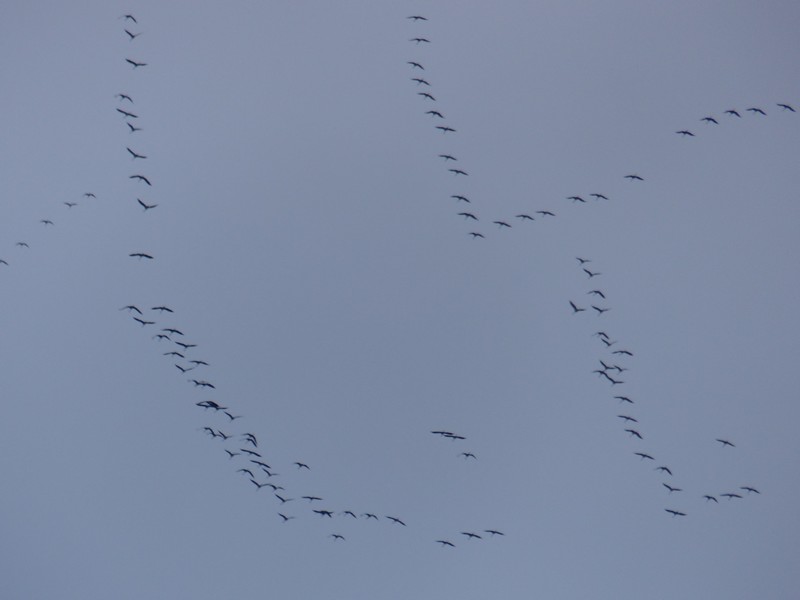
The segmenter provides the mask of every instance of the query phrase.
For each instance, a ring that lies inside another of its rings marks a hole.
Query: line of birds
[[[766,111],[758,107],[747,107],[744,112],[749,113],[755,116],[767,117]],[[705,116],[698,120],[709,125],[719,125],[720,121],[715,116]],[[723,114],[728,116],[728,118],[741,119],[742,115],[741,112],[735,109],[727,109]],[[776,106],[780,108],[782,112],[786,112],[795,113],[796,111],[791,105],[784,103],[776,103]],[[683,137],[695,137],[695,133],[687,129],[682,129],[674,132]]]
[[[598,357],[599,367],[593,370],[593,374],[610,385],[613,390],[618,386],[624,386],[626,382],[621,378],[623,373],[630,370],[630,366],[622,365],[618,362],[635,357],[630,349],[619,346],[619,340],[613,339],[604,329],[594,331],[591,335],[602,343],[605,354]],[[601,272],[593,269],[591,259],[575,256],[578,266],[587,277],[584,281],[591,284],[584,291],[585,295],[598,299],[605,303],[607,296],[606,291],[597,286],[594,279],[601,276]],[[636,443],[645,439],[641,422],[626,409],[625,414],[617,414],[616,417],[621,420],[623,432]],[[670,497],[674,493],[684,492],[683,488],[672,485],[673,469],[667,465],[661,464],[652,470],[660,475],[670,477],[670,483],[662,481],[661,485]],[[586,306],[579,306],[579,301],[568,300],[572,316],[589,311]],[[635,401],[627,395],[618,393],[612,397],[620,404],[634,405]],[[657,460],[649,453],[638,449],[632,453],[638,457],[640,462]],[[597,317],[601,317],[612,308],[591,303],[590,307],[596,312]],[[665,511],[673,516],[687,516],[685,511],[665,507]],[[722,448],[736,446],[730,441],[723,438],[715,438]],[[726,492],[717,495],[730,499],[743,497],[739,494],[734,492]],[[739,490],[760,494],[758,490],[751,486],[740,486]],[[718,503],[716,496],[709,494],[697,495],[701,498]]]

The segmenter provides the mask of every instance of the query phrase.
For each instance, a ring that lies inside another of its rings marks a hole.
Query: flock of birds
[[[612,340],[607,331],[599,330],[591,334],[602,343],[607,354],[598,358],[599,366],[593,372],[601,381],[607,383],[613,390],[624,389],[625,382],[621,377],[630,367],[618,363],[633,357],[633,351],[617,346],[619,340]],[[433,85],[425,76],[425,63],[421,57],[416,56],[407,62],[413,74],[411,80],[420,91],[415,92],[427,103],[425,115],[434,119],[436,129],[445,134],[454,134],[458,130],[449,126],[436,97],[432,93]],[[612,309],[605,304],[607,298],[606,291],[594,281],[603,274],[593,269],[590,258],[575,257],[580,268],[591,284],[585,292],[590,298],[589,304],[576,300],[567,300],[573,315],[592,312],[599,318]],[[733,490],[714,494],[706,492],[693,496],[707,502],[719,503],[717,496],[729,499],[742,499],[743,495],[760,494],[759,490],[751,485],[740,485]],[[630,414],[618,414],[625,432],[635,444],[644,441],[643,428],[638,419]],[[664,463],[652,469],[655,473],[670,480],[660,482],[669,497],[677,498],[685,490],[673,484],[674,470]],[[521,213],[513,216],[520,224],[529,223],[539,219],[553,218],[557,215],[551,209],[541,209],[531,213]],[[609,201],[609,195],[594,191],[587,194],[572,194],[564,198],[575,204],[585,204],[589,201]],[[470,175],[466,170],[450,166],[459,163],[458,158],[445,151],[437,156],[443,160],[448,172],[459,178]],[[470,208],[456,214],[473,224],[482,222],[476,210]],[[473,205],[472,201],[462,187],[450,196],[460,204]],[[416,47],[425,47],[432,42],[426,34],[420,34],[408,40]],[[632,453],[642,462],[657,461],[650,453],[638,449]],[[490,221],[500,230],[512,228],[511,219],[501,218]],[[631,183],[642,183],[646,179],[637,173],[624,174],[623,179]],[[767,117],[766,111],[757,107],[747,107],[744,112],[759,117]],[[680,510],[666,506],[665,511],[673,517],[687,517],[686,509]],[[634,405],[635,401],[622,393],[612,396],[621,404]],[[725,438],[716,438],[716,442],[723,448],[735,448],[734,444]],[[714,126],[720,125],[715,116],[706,116],[699,121]],[[723,113],[731,118],[742,118],[740,111],[729,108]],[[776,103],[782,112],[796,113],[790,104]],[[406,17],[415,23],[425,23],[428,19],[421,15]],[[485,238],[484,233],[474,230],[467,232],[474,239]],[[692,131],[684,129],[675,132],[684,137],[696,137]]]
[[[301,518],[314,518],[326,525],[337,523],[337,530],[326,529],[326,536],[335,542],[346,541],[347,523],[351,521],[384,522],[392,526],[407,527],[405,519],[374,510],[355,510],[349,507],[331,507],[318,492],[310,492],[312,467],[301,460],[282,465],[275,464],[256,434],[241,427],[246,420],[230,403],[203,397],[194,404],[210,418],[201,431],[218,445],[230,461],[231,468],[254,493],[267,494],[274,506],[276,518],[285,523]],[[672,504],[663,509],[674,517],[684,517],[689,513],[677,499],[690,495],[675,483],[680,474],[645,447],[646,430],[635,414],[636,401],[624,393],[624,373],[630,370],[629,361],[635,355],[606,331],[592,327],[604,354],[599,357],[594,375],[612,390],[612,398],[625,407],[624,413],[616,415],[634,447],[632,453],[642,462],[650,462]],[[215,384],[202,376],[212,366],[198,355],[198,346],[174,323],[175,311],[165,303],[150,307],[132,303],[118,309],[126,312],[140,328],[148,331],[162,354],[199,394],[219,393]],[[599,318],[612,309],[607,304],[609,293],[597,282],[602,281],[602,273],[596,270],[589,258],[577,257],[578,266],[589,284],[582,299],[567,300],[574,316],[594,315]],[[427,77],[423,58],[414,55],[408,62],[417,95],[425,105],[425,116],[443,136],[452,136],[458,131],[450,125]],[[145,165],[149,159],[143,147],[141,119],[131,94],[119,91],[115,111],[121,115],[130,141],[124,146],[133,163]],[[464,209],[456,214],[474,226],[483,222],[464,185],[470,174],[455,155],[443,151],[437,157],[459,186],[450,197]],[[504,532],[490,526],[482,529],[469,528],[431,540],[443,547],[454,548],[457,540],[471,541],[505,536]],[[143,214],[151,214],[159,205],[144,194],[153,192],[153,184],[144,169],[127,176],[143,190],[135,199]],[[719,496],[731,500],[761,493],[750,484],[742,484],[721,493],[705,490],[690,497],[717,504]],[[556,214],[549,208],[490,221],[500,230],[512,229],[512,225],[554,218]],[[121,16],[124,23],[123,33],[138,51],[139,22],[133,14]],[[607,194],[594,191],[587,194],[572,194],[564,198],[574,203],[609,201]],[[450,441],[462,442],[466,436],[437,428],[430,433]],[[294,488],[281,477],[282,468],[304,476]],[[425,33],[410,38],[413,47],[422,51],[431,42]],[[124,60],[135,73],[149,65],[137,57],[125,56]],[[136,248],[128,257],[142,261],[155,260],[152,253]],[[733,451],[736,444],[721,436],[714,441],[725,451]],[[766,117],[766,110],[750,106],[744,112],[759,118]],[[632,172],[623,176],[632,184],[644,183],[645,178]],[[416,26],[424,26],[428,19],[420,14],[407,17]],[[739,110],[729,109],[722,113],[731,120],[744,118]],[[475,461],[479,457],[465,449],[458,456],[466,461]],[[720,126],[719,120],[712,115],[699,120],[709,126]],[[474,228],[467,233],[473,238],[484,238],[486,232]],[[77,199],[62,202],[69,211],[80,204]],[[52,218],[42,218],[39,223],[46,228],[56,225]],[[22,252],[30,247],[28,241],[17,241],[15,245]],[[794,113],[795,109],[789,104],[777,104],[783,112]],[[675,132],[684,137],[696,137],[692,131],[684,129]],[[83,202],[97,198],[93,192],[85,192]],[[0,266],[9,267],[12,261],[0,257]]]

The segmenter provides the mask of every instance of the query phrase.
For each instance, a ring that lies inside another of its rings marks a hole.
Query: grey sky
[[[0,421],[0,595],[4,598],[382,598],[794,598],[800,585],[795,558],[800,551],[796,368],[800,323],[797,318],[800,117],[775,104],[800,105],[796,73],[800,9],[794,2],[437,2],[139,2],[7,2],[0,9],[4,120],[0,164],[4,208],[0,224],[0,315],[3,415]],[[222,451],[242,447],[205,436],[204,425],[230,433],[253,432],[291,502],[282,505],[267,487],[257,491],[238,470],[249,463]],[[185,356],[211,363],[183,376],[163,353],[178,348],[151,338],[162,326],[179,328],[194,347]],[[159,325],[140,327],[120,306],[172,306],[175,315],[145,314]],[[610,358],[628,369],[617,387],[592,372]],[[381,520],[320,517],[311,508],[375,513]],[[592,332],[604,330],[634,357],[612,355]],[[230,408],[237,421],[193,405],[208,398]],[[609,313],[593,315],[593,288],[604,290]],[[718,495],[751,485],[763,492],[728,501]],[[142,131],[130,133],[117,106],[137,114]],[[618,414],[632,415],[644,440],[631,439]],[[472,541],[460,534],[495,528],[507,534]],[[441,133],[430,109],[440,110],[456,133]],[[428,80],[435,103],[419,96],[418,75]],[[464,434],[463,442],[433,436],[435,428]],[[575,256],[603,274],[588,281]],[[217,390],[200,391],[186,377],[212,381]],[[480,217],[473,225],[457,214],[464,210]],[[612,398],[619,393],[637,401],[630,407]],[[661,464],[674,470],[671,479],[653,470]],[[153,262],[128,257],[132,252],[151,253]],[[159,206],[144,213],[136,198]],[[589,310],[573,316],[569,300]],[[324,497],[312,507],[300,495]],[[128,178],[145,174],[153,187]],[[132,160],[126,145],[148,159]],[[123,28],[143,34],[130,42]],[[668,494],[664,481],[685,491]],[[125,58],[148,63],[134,70]]]

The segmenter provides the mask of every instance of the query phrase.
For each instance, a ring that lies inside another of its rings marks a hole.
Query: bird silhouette
[[[147,157],[143,155],[141,155],[135,152],[128,147],[126,147],[126,149],[132,156],[132,160],[139,159],[146,159]]]
[[[573,314],[576,314],[580,312],[588,310],[585,308],[581,308],[574,304],[574,302],[570,301],[569,302],[569,303],[573,310]]]
[[[147,63],[137,62],[131,59],[126,58],[125,61],[132,65],[134,69],[138,68],[139,67],[147,66]]]
[[[735,110],[731,109],[732,110],[727,110],[726,109],[725,114],[727,114],[741,118],[741,117],[740,113]]]
[[[686,513],[681,512],[676,510],[669,509],[665,509],[666,512],[671,513],[673,517],[676,516],[686,516]]]
[[[721,439],[717,438],[716,441],[721,443],[723,447],[727,446],[731,447],[735,447],[735,445],[729,441],[724,439]]]
[[[141,181],[145,183],[149,186],[151,186],[152,185],[150,181],[144,176],[142,175],[137,174],[129,176],[130,179],[136,179]]]
[[[682,130],[675,132],[685,137],[687,137],[685,136],[694,137],[694,135],[691,131],[685,130]]]
[[[412,66],[412,68],[417,68],[421,70],[424,70],[424,67],[420,64],[416,62],[410,61],[409,61],[406,63]]]

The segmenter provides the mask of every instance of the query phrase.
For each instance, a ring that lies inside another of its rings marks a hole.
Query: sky
[[[800,91],[796,76],[800,6],[793,2],[685,1],[401,2],[237,0],[236,2],[5,2],[0,9],[2,101],[0,257],[0,398],[0,597],[27,599],[283,597],[370,598],[797,598],[800,545],[796,365],[798,360]],[[258,452],[272,477],[261,470],[242,449]]]

